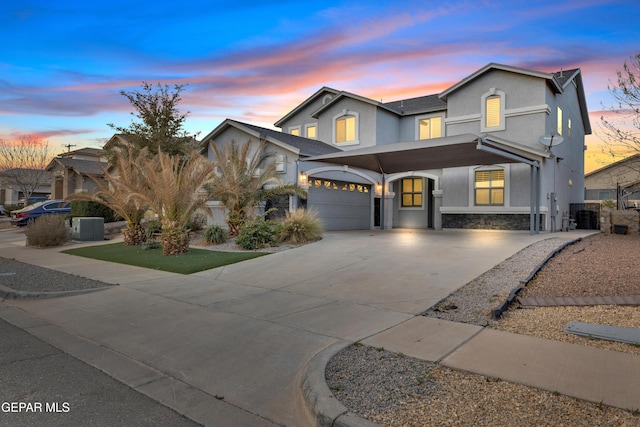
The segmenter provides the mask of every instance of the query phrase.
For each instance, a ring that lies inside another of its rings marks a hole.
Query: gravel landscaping
[[[393,426],[490,425],[545,426],[640,426],[640,417],[638,413],[588,402],[522,385],[448,369],[433,363],[361,345],[355,345],[346,349],[331,360],[326,369],[327,383],[337,398],[352,412],[382,425]],[[551,236],[526,248],[466,285],[426,312],[426,316],[467,323],[617,351],[640,354],[640,346],[590,339],[563,333],[564,326],[571,321],[634,327],[640,326],[640,308],[625,306],[559,307],[522,308],[516,303],[498,320],[492,320],[491,313],[562,242]],[[528,296],[599,296],[640,294],[640,277],[637,266],[637,255],[640,249],[640,237],[636,235],[595,234],[567,247],[551,258],[522,294]]]

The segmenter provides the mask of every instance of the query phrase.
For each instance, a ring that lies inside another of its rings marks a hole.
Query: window
[[[481,100],[481,132],[490,132],[504,130],[506,129],[505,114],[506,97],[505,93],[495,88],[491,88],[488,92],[482,95]]]
[[[294,128],[290,128],[290,133],[291,135],[300,136],[300,127],[296,127]]]
[[[352,142],[356,141],[356,116],[344,116],[337,119],[335,123],[335,139],[336,143]]]
[[[306,137],[311,139],[315,139],[317,136],[317,126],[315,125],[308,125],[306,128]]]
[[[286,156],[283,154],[278,154],[276,155],[275,156],[275,164],[276,172],[281,173],[285,173],[286,171]]]
[[[504,170],[484,170],[475,172],[475,205],[504,205],[504,195],[505,177]]]
[[[559,106],[557,109],[557,133],[558,135],[562,135],[563,125],[563,112],[561,108]]]
[[[427,139],[438,138],[442,136],[442,117],[433,117],[419,120],[419,139],[422,140]]]
[[[485,127],[489,128],[492,127],[499,127],[501,124],[500,96],[493,95],[486,98],[486,106],[485,123]]]
[[[423,178],[404,178],[401,182],[401,207],[423,207]]]
[[[568,119],[567,124],[567,137],[570,138],[571,136],[571,128],[572,126],[571,119]]]

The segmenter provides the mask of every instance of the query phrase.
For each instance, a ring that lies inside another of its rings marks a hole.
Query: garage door
[[[367,185],[319,178],[310,178],[307,205],[317,210],[326,230],[347,230],[370,229],[371,203],[371,186]]]

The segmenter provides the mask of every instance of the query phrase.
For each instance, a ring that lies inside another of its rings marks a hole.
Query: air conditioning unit
[[[104,218],[100,217],[74,217],[72,220],[72,237],[74,240],[85,241],[100,241],[104,240]]]

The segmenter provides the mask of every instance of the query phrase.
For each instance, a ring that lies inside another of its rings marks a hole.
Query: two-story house
[[[489,228],[539,231],[560,229],[563,216],[568,215],[570,203],[581,203],[584,198],[584,136],[591,133],[581,74],[579,69],[547,73],[496,64],[489,64],[439,94],[385,103],[324,86],[274,124],[283,132],[269,135],[271,145],[284,154],[285,163],[293,164],[298,181],[309,189],[307,206],[315,208],[329,230],[403,227],[418,228]],[[203,139],[203,145],[262,138],[269,132],[252,126],[253,134],[234,127],[232,132],[227,121]],[[326,151],[321,153],[303,148],[312,145]],[[286,176],[288,182],[295,182],[296,177]]]

